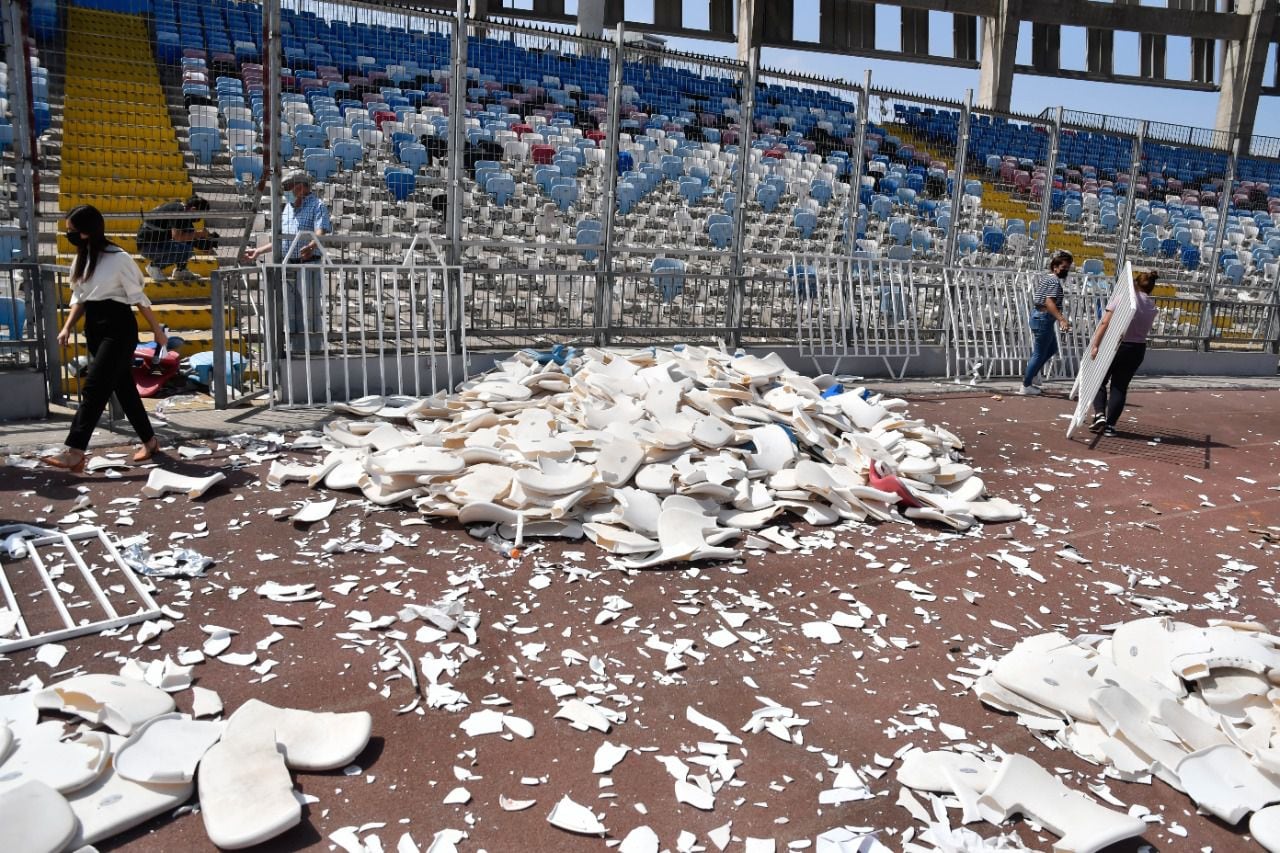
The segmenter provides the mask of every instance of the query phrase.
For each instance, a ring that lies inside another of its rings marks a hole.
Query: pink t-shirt
[[[1137,309],[1122,338],[1122,342],[1129,343],[1145,343],[1157,314],[1157,307],[1151,296],[1135,288],[1135,294],[1137,305]],[[1106,306],[1106,311],[1112,311],[1117,307],[1120,295],[1117,291],[1111,297]]]

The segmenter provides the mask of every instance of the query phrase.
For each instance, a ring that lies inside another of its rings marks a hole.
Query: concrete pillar
[[[1243,140],[1242,148],[1247,153],[1252,135],[1268,53],[1269,40],[1277,13],[1277,0],[1238,0],[1237,13],[1249,15],[1249,24],[1244,41],[1224,43],[1221,83],[1215,128],[1236,135]]]
[[[709,30],[711,34],[732,35],[734,31],[734,5],[733,0],[710,0],[709,9]]]
[[[982,49],[979,81],[978,106],[1005,111],[1010,110],[1019,27],[1019,10],[1020,0],[997,0],[996,15],[982,18]]]
[[[737,7],[737,23],[738,61],[748,65],[753,55],[758,57],[761,34],[760,20],[763,9],[757,7],[756,0],[738,0]]]
[[[584,36],[598,39],[603,37],[605,22],[605,0],[579,0],[578,9],[578,34]]]
[[[654,0],[653,6],[654,12],[654,26],[661,30],[680,30],[683,26],[683,7],[682,0]]]

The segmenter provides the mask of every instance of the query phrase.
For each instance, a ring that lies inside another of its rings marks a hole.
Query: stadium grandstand
[[[902,59],[980,69],[980,90],[968,102],[878,88],[874,81],[819,78],[764,67],[757,49],[772,46],[880,57],[866,3],[821,2],[820,40],[798,44],[787,25],[793,4],[710,2],[707,29],[684,27],[680,2],[654,2],[653,21],[626,21],[622,2],[533,2],[528,10],[488,1],[457,9],[436,4],[210,0],[5,0],[0,248],[0,335],[7,366],[49,372],[51,395],[74,394],[84,346],[47,344],[70,295],[65,270],[74,251],[61,234],[61,217],[77,204],[94,204],[107,215],[111,237],[146,267],[135,236],[155,207],[199,193],[213,207],[188,216],[218,232],[217,247],[192,259],[192,280],[148,280],[148,294],[192,369],[222,405],[301,381],[306,401],[377,388],[424,391],[417,358],[434,357],[557,343],[694,341],[797,346],[804,353],[878,357],[947,350],[949,371],[1008,353],[1018,305],[982,294],[1014,293],[1054,248],[1074,253],[1081,310],[1093,310],[1127,262],[1159,270],[1161,312],[1152,343],[1174,351],[1261,356],[1275,372],[1280,251],[1280,141],[1252,134],[1268,48],[1275,39],[1275,3],[1253,0],[1222,14],[1196,0],[1179,10],[1091,3],[965,3],[949,58],[928,55],[928,11],[952,3],[902,2]],[[1143,79],[1132,83],[1220,90],[1219,128],[1203,129],[1055,109],[1024,116],[1008,107],[1014,74],[1060,74],[1113,81],[1107,26],[1143,33]],[[290,265],[281,226],[280,181],[294,171],[306,171],[332,218],[316,280],[324,302],[315,330],[272,282],[312,274]],[[1089,71],[1062,72],[1056,53],[1058,27],[1089,25]],[[1184,32],[1195,37],[1192,80],[1164,79],[1164,38]],[[738,42],[738,58],[686,53],[664,46],[662,35]],[[1028,21],[1036,34],[1033,66],[1015,66],[1008,33]],[[292,366],[288,337],[320,331],[324,355]],[[276,257],[252,266],[239,258],[266,235],[276,236]],[[982,317],[954,309],[960,292],[982,303]],[[960,340],[985,342],[961,360]],[[370,369],[347,369],[353,359],[374,359]]]

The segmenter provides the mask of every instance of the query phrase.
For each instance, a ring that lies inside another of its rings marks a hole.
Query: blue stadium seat
[[[385,182],[388,190],[395,200],[401,202],[406,201],[412,194],[416,188],[416,177],[408,171],[402,171],[389,170],[385,175]]]
[[[1102,259],[1093,258],[1085,260],[1081,268],[1082,273],[1086,275],[1101,275],[1104,271],[1104,265]]]
[[[493,198],[495,204],[499,207],[505,207],[509,200],[514,196],[516,188],[513,176],[506,174],[496,174],[489,178],[485,185],[485,189]]]
[[[569,212],[577,201],[579,197],[579,191],[577,183],[572,179],[567,178],[561,179],[569,183],[558,183],[553,186],[550,194],[551,198],[562,212]]]
[[[999,253],[1004,249],[1006,242],[1006,236],[1003,232],[993,229],[985,232],[982,238],[982,245],[988,252],[995,253]]]
[[[216,153],[222,150],[222,140],[220,132],[215,128],[197,128],[190,128],[190,146],[199,165],[211,165]]]
[[[1184,269],[1194,272],[1198,269],[1201,263],[1201,255],[1200,251],[1197,247],[1188,245],[1183,247],[1181,251],[1181,264]]]
[[[650,271],[653,275],[653,285],[661,294],[663,303],[669,303],[684,290],[685,264],[683,260],[667,258],[653,258],[650,267]]]
[[[793,224],[799,231],[802,239],[810,239],[817,224],[817,219],[816,215],[809,211],[802,210],[795,213],[793,217]]]
[[[263,172],[263,161],[261,155],[238,155],[232,158],[232,170],[238,182],[245,186],[255,186],[261,179]]]
[[[0,326],[6,327],[8,331],[8,340],[15,341],[22,338],[26,320],[26,305],[24,300],[19,298],[0,298]]]

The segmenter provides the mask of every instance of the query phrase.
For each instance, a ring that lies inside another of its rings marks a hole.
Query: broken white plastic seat
[[[63,739],[63,725],[51,721],[37,726],[16,740],[7,759],[0,766],[0,791],[32,780],[39,781],[65,795],[88,785],[101,775],[111,758],[111,747],[106,733],[86,731],[70,739]]]
[[[750,429],[749,434],[755,447],[755,452],[748,455],[748,460],[751,467],[771,473],[775,473],[790,465],[795,458],[795,447],[790,436],[780,426],[771,425]]]
[[[195,721],[179,714],[169,714],[150,720],[138,729],[116,753],[113,761],[116,772],[129,781],[150,784],[179,784],[189,782],[194,778],[196,767],[205,753],[221,737],[224,725],[220,723]]]
[[[7,723],[2,719],[0,719],[0,764],[2,764],[8,755],[13,742],[13,734]]]
[[[1070,790],[1057,778],[1031,759],[1014,753],[1003,760],[992,782],[979,799],[979,805],[1004,819],[1015,813],[1021,813],[1033,818],[1061,838],[1053,846],[1054,853],[1092,853],[1124,839],[1142,836],[1146,828],[1145,822],[1102,806],[1082,793]]]
[[[301,805],[294,795],[293,784],[275,733],[269,726],[229,723],[223,738],[206,752],[201,762],[199,777],[199,796],[205,829],[211,842],[223,849],[240,849],[262,843],[289,830],[301,822]]]
[[[1248,756],[1233,745],[1218,745],[1186,755],[1176,767],[1176,772],[1186,792],[1196,803],[1198,807],[1234,826],[1248,814],[1280,801],[1280,783],[1262,772],[1250,762]]]
[[[971,789],[981,792],[989,787],[995,776],[995,768],[976,755],[946,751],[928,751],[913,749],[903,755],[901,764],[897,771],[897,781],[911,789],[943,793],[954,793],[954,788],[949,773],[958,776]]]
[[[410,478],[456,474],[464,470],[465,466],[462,460],[453,453],[419,445],[402,447],[372,454],[366,458],[366,466],[368,470],[376,470],[388,476],[406,476]]]
[[[525,538],[554,538],[581,539],[584,535],[584,527],[580,522],[555,519],[525,521],[524,526],[509,524],[499,524],[497,530],[500,537],[509,541],[515,541],[520,534]]]
[[[506,497],[510,490],[515,473],[510,467],[496,464],[481,463],[472,465],[466,473],[453,480],[445,493],[449,499],[463,506],[473,503],[493,504]]]
[[[250,699],[238,708],[228,720],[227,732],[249,729],[273,732],[290,770],[323,771],[346,766],[365,749],[371,734],[372,720],[368,712],[335,713],[279,708],[256,699]]]
[[[946,485],[945,487],[951,499],[963,503],[982,503],[981,499],[985,494],[985,483],[979,476],[970,476],[953,484]]]
[[[292,522],[300,524],[311,524],[328,518],[337,505],[337,498],[324,501],[307,501],[289,518]]]
[[[522,512],[498,504],[486,502],[480,502],[464,505],[458,513],[458,521],[464,525],[485,524],[517,524],[521,516]],[[527,517],[533,514],[526,512]]]
[[[548,458],[539,459],[539,469],[520,469],[515,472],[515,481],[528,491],[542,495],[564,495],[584,489],[591,485],[596,479],[595,469],[591,466],[577,462],[559,462]]]
[[[66,849],[76,834],[77,820],[65,798],[55,790],[36,780],[28,780],[15,787],[0,792],[0,850],[28,853],[59,853]]]
[[[1175,632],[1172,639],[1173,648],[1169,661],[1175,673],[1188,681],[1204,678],[1217,668],[1243,669],[1259,673],[1280,669],[1280,654],[1274,647],[1258,638],[1225,626],[1217,626],[1203,629],[1182,630]]]
[[[103,773],[89,785],[67,795],[67,800],[78,821],[78,827],[70,849],[93,844],[121,833],[158,815],[174,809],[190,799],[195,788],[192,782],[162,785],[145,785],[131,781],[119,775],[109,763]],[[112,749],[119,749],[126,739],[116,735],[103,735],[110,740]]]
[[[674,561],[721,560],[737,558],[738,553],[735,549],[716,547],[709,544],[704,534],[705,517],[680,509],[664,509],[658,517],[658,539],[661,549],[647,559],[626,561],[625,565],[630,568],[644,568]]]
[[[1258,843],[1269,853],[1280,853],[1280,806],[1269,806],[1253,813],[1249,822],[1249,832]]]
[[[575,802],[566,795],[554,806],[547,819],[551,824],[563,830],[584,835],[604,835],[607,831],[605,827],[590,809]]]
[[[37,709],[65,712],[81,717],[96,725],[106,726],[118,734],[128,736],[140,725],[151,719],[174,710],[174,701],[167,693],[144,682],[120,676],[99,673],[74,676],[38,692],[31,699]]]
[[[314,486],[338,461],[335,454],[330,454],[328,458],[331,462],[327,461],[319,465],[307,465],[295,463],[286,463],[279,460],[273,460],[269,469],[266,481],[270,486],[279,486],[292,481],[302,481]]]
[[[1107,684],[1094,692],[1088,699],[1096,720],[1111,737],[1122,736],[1125,743],[1150,762],[1150,770],[1175,789],[1183,790],[1176,768],[1186,755],[1188,750],[1161,737],[1150,724],[1150,711],[1122,686]]]
[[[589,538],[605,551],[615,554],[637,554],[652,553],[660,548],[660,543],[626,528],[602,523],[588,523],[583,525],[583,530]]]
[[[992,674],[1000,685],[1039,704],[1077,719],[1093,722],[1098,720],[1090,704],[1090,696],[1103,684],[1091,676],[1096,664],[1080,649],[1058,634],[1046,634],[1020,641],[996,666]]]
[[[985,523],[995,523],[1016,521],[1021,519],[1024,514],[1022,508],[1003,498],[995,497],[980,501],[970,501],[967,505],[969,513],[979,520]]]
[[[205,477],[193,477],[181,475],[161,468],[153,468],[150,472],[147,483],[141,491],[146,497],[157,498],[171,492],[185,492],[189,498],[193,499],[203,496],[211,487],[227,479],[221,471]]]

